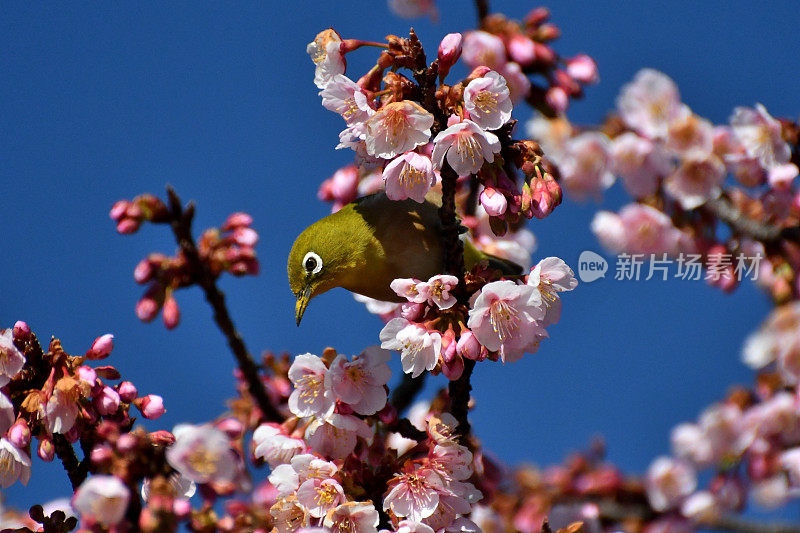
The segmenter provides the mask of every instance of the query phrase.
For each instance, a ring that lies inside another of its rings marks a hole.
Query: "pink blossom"
[[[277,465],[290,462],[293,457],[304,452],[306,448],[306,444],[303,440],[291,437],[285,434],[277,424],[266,423],[261,425],[254,431],[253,435],[254,453],[255,457],[262,458],[274,469]]]
[[[231,481],[235,478],[237,471],[237,456],[231,448],[231,443],[225,433],[209,425],[196,426],[189,424],[180,424],[174,428],[175,443],[166,450],[166,459],[169,464],[185,477],[197,483],[222,482]]]
[[[482,347],[474,335],[470,330],[464,330],[461,334],[457,343],[456,352],[463,358],[474,360],[481,360],[482,352]],[[485,352],[483,355],[485,359]]]
[[[49,432],[65,434],[73,428],[79,414],[78,397],[77,386],[70,389],[62,388],[57,386],[49,399],[45,407],[46,418]]]
[[[794,487],[800,487],[800,447],[794,447],[781,453],[779,460],[782,467],[787,472],[789,479]]]
[[[405,373],[411,373],[413,377],[417,377],[425,370],[430,371],[435,367],[441,352],[441,336],[437,331],[429,332],[423,327],[402,318],[394,318],[380,331],[381,348],[392,350],[400,350],[403,369]]]
[[[472,463],[473,459],[473,454],[465,447],[453,442],[445,442],[441,444],[436,444],[430,454],[431,463],[434,464],[437,471],[443,479],[450,481],[452,480],[461,481],[468,479],[473,473]]]
[[[0,386],[4,386],[19,373],[25,363],[25,357],[16,347],[13,342],[13,336],[12,329],[10,328],[0,334]]]
[[[288,376],[295,388],[289,398],[289,407],[292,413],[299,417],[316,416],[323,416],[333,410],[334,403],[330,393],[325,386],[325,375],[328,369],[320,358],[309,353],[297,355],[290,368]]]
[[[409,520],[404,520],[399,522],[397,532],[395,533],[435,533],[434,529],[426,524]],[[390,533],[385,530],[381,530],[381,533]]]
[[[326,87],[336,75],[344,74],[346,67],[344,56],[341,51],[342,40],[336,32],[330,28],[319,33],[312,42],[307,45],[307,52],[315,64],[315,75],[314,82],[318,88],[325,89]]]
[[[440,132],[434,139],[434,146],[432,157],[434,168],[440,171],[443,166],[446,155],[449,164],[458,175],[463,176],[477,173],[486,161],[490,163],[494,161],[494,154],[499,152],[501,147],[498,137],[492,133],[484,131],[475,122],[468,120],[463,120]]]
[[[561,308],[561,301],[558,293],[572,290],[577,287],[578,283],[571,268],[561,259],[556,257],[548,257],[539,261],[530,274],[527,284],[539,291],[540,297],[546,308],[545,316],[542,323],[544,327],[551,324],[557,323],[560,318]]]
[[[656,192],[658,184],[658,178],[667,175],[671,170],[673,166],[666,152],[657,144],[632,132],[626,132],[613,139],[610,152],[613,162],[613,170],[622,180],[623,184],[630,194],[637,198],[641,198],[652,195]]]
[[[367,349],[349,362],[346,356],[339,354],[332,363],[329,372],[325,375],[326,385],[340,401],[348,404],[357,413],[363,415],[371,415],[382,409],[386,405],[387,395],[384,385],[390,380],[391,372],[387,363],[390,359],[390,352],[373,347]]]
[[[120,397],[117,391],[108,386],[104,386],[99,394],[94,397],[93,403],[99,414],[104,415],[109,415],[114,413],[119,409],[120,403]]]
[[[191,498],[196,492],[196,484],[178,473],[172,473],[167,480],[173,495],[177,498]],[[142,485],[141,492],[142,499],[147,502],[150,498],[150,479],[145,479]]]
[[[426,16],[435,17],[437,12],[434,0],[389,0],[388,4],[393,13],[404,18],[416,18]]]
[[[658,511],[664,511],[674,507],[695,490],[697,484],[696,473],[690,465],[681,461],[662,456],[656,459],[651,465],[647,472],[646,485],[648,498],[652,507]]]
[[[486,187],[481,193],[479,199],[481,204],[489,216],[502,216],[506,211],[508,203],[506,197],[502,193],[491,187]]]
[[[458,278],[451,275],[435,275],[426,282],[418,285],[419,291],[427,297],[428,302],[440,309],[448,309],[457,303],[457,298],[450,293],[458,285]]]
[[[714,453],[713,444],[701,427],[696,424],[685,423],[677,426],[672,430],[671,439],[673,453],[678,457],[687,459],[698,465],[704,465],[710,463],[714,458]]]
[[[800,171],[796,165],[792,163],[785,163],[783,164],[778,164],[770,168],[767,174],[768,181],[771,187],[778,189],[787,189],[791,187],[792,183]]]
[[[714,495],[708,491],[699,491],[689,496],[683,503],[681,507],[681,514],[687,518],[700,523],[712,521],[718,517],[721,511],[719,503]]]
[[[786,503],[790,496],[789,486],[787,476],[782,472],[780,472],[764,480],[754,483],[751,487],[751,496],[754,502],[763,508],[770,509],[777,509]]]
[[[377,533],[377,527],[379,523],[379,516],[378,512],[372,504],[368,502],[347,502],[340,505],[327,513],[323,523],[332,533]]]
[[[369,155],[380,158],[391,159],[429,141],[434,118],[432,114],[427,111],[415,102],[405,100],[386,104],[366,121],[365,143],[366,151]]]
[[[163,402],[163,398],[160,396],[151,394],[141,398],[137,398],[135,404],[142,414],[147,419],[156,419],[163,415],[166,411]]]
[[[341,74],[336,74],[323,90],[319,93],[322,98],[322,106],[341,115],[347,125],[364,122],[376,113],[372,103],[363,89],[349,78]]]
[[[584,199],[589,196],[599,199],[600,193],[611,186],[614,181],[614,176],[611,172],[610,142],[604,134],[596,132],[586,132],[568,140],[565,144],[563,157],[559,158],[558,164],[562,177],[562,183],[569,193],[573,195],[578,199]]]
[[[309,479],[301,484],[297,491],[297,501],[306,508],[311,516],[318,518],[324,517],[328,512],[332,510],[345,501],[345,494],[340,484],[335,479],[326,479],[322,480],[314,478],[315,479]]]
[[[788,162],[791,155],[791,150],[788,144],[781,136],[781,124],[770,115],[762,104],[756,104],[756,108],[737,107],[730,119],[733,134],[742,146],[747,156],[757,160],[764,169],[769,169],[776,165]]]
[[[599,75],[597,65],[591,57],[585,54],[580,54],[566,60],[566,70],[569,75],[577,81],[584,84],[592,84],[599,81]]]
[[[537,141],[549,158],[558,163],[562,160],[566,151],[567,142],[572,138],[573,132],[573,126],[566,118],[562,117],[548,118],[541,115],[536,115],[527,122],[526,127],[528,136],[532,139]]]
[[[443,80],[449,72],[451,68],[458,60],[462,52],[462,43],[463,39],[461,33],[450,33],[445,36],[440,43],[437,55],[438,59],[439,77]]]
[[[427,295],[421,292],[420,289],[421,281],[413,278],[400,278],[392,281],[389,287],[399,296],[405,298],[410,302],[417,303],[425,303],[427,300]]]
[[[396,475],[389,483],[391,489],[384,499],[383,509],[391,512],[396,516],[417,522],[432,515],[439,503],[439,490],[444,488],[443,482],[439,475],[430,469],[421,468],[414,471]]]
[[[87,517],[106,527],[115,525],[123,519],[130,497],[130,491],[118,477],[109,475],[93,475],[84,481],[78,488],[72,500],[72,505],[77,512],[84,517]]]
[[[501,75],[494,71],[490,71],[484,77],[476,78],[469,83],[464,90],[464,106],[469,113],[470,119],[483,129],[492,130],[498,129],[510,120],[513,107],[506,81]]]
[[[129,381],[122,381],[118,387],[118,392],[122,401],[127,402],[131,402],[138,397],[138,392],[134,384]]]
[[[617,100],[617,107],[623,120],[627,125],[646,137],[653,139],[662,139],[666,137],[669,124],[688,111],[681,103],[677,86],[669,77],[662,73],[652,69],[642,69],[635,75],[634,80],[624,86]]]
[[[720,187],[725,177],[725,167],[716,156],[711,155],[703,159],[690,158],[683,161],[682,165],[664,180],[664,188],[668,195],[679,202],[683,208],[688,210],[696,208],[719,195]]]
[[[109,356],[114,347],[113,342],[114,336],[111,334],[105,334],[95,339],[90,350],[86,354],[87,359],[103,359]]]
[[[467,33],[464,38],[462,56],[465,62],[473,68],[481,66],[485,66],[496,71],[506,63],[505,45],[499,37],[484,31],[472,31]]]
[[[352,453],[357,443],[357,438],[360,437],[366,441],[372,440],[373,432],[369,425],[361,419],[351,415],[346,415],[334,413],[325,418],[315,418],[307,428],[305,434],[305,440],[312,449],[321,455],[334,459],[341,459]]]
[[[661,253],[676,254],[684,246],[682,233],[674,227],[670,218],[663,213],[649,206],[643,204],[633,203],[623,207],[618,214],[602,211],[596,213],[591,225],[592,230],[603,245],[610,250],[617,253],[622,252],[644,254]]]
[[[522,70],[519,64],[515,62],[508,62],[497,71],[505,78],[510,94],[511,101],[515,103],[527,97],[530,92],[531,82]]]
[[[668,126],[666,147],[684,157],[692,157],[696,159],[705,159],[713,152],[714,127],[710,122],[687,111],[682,114]]]
[[[507,50],[510,60],[522,66],[528,67],[537,59],[536,54],[536,47],[534,42],[530,38],[523,34],[519,33],[514,33],[509,39],[507,45]]]
[[[512,281],[505,280],[489,283],[483,287],[469,312],[468,326],[479,342],[489,350],[499,352],[504,362],[514,362],[537,341],[537,336],[546,334],[539,322],[545,315],[541,295],[533,287],[526,285],[518,285]]]
[[[5,434],[15,421],[16,416],[13,405],[9,398],[0,391],[0,435]]]
[[[410,198],[420,203],[424,203],[426,194],[436,182],[436,177],[433,170],[430,158],[412,151],[409,151],[397,157],[385,166],[383,176],[387,197],[392,200],[402,200]]]
[[[27,485],[30,478],[31,470],[31,459],[25,451],[16,447],[7,438],[0,438],[0,488],[5,489],[19,480],[23,485]]]

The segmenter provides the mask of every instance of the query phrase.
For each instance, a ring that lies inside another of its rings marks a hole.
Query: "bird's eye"
[[[315,274],[319,272],[322,268],[323,264],[322,260],[319,255],[314,252],[308,252],[305,256],[302,264],[304,269],[307,274]]]

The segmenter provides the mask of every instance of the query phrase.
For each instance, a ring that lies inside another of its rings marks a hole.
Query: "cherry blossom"
[[[312,449],[321,455],[334,459],[341,459],[352,453],[359,437],[366,441],[372,440],[373,434],[372,428],[360,418],[350,415],[335,413],[323,418],[315,418],[306,429],[305,440]]]
[[[432,159],[435,169],[441,170],[446,155],[447,161],[456,173],[461,176],[477,173],[485,161],[490,163],[494,161],[494,155],[500,151],[500,143],[497,136],[480,128],[476,123],[470,120],[464,120],[450,126],[436,135],[433,141],[434,145]]]
[[[421,281],[411,278],[400,278],[392,281],[390,288],[399,296],[405,298],[410,302],[417,303],[425,303],[427,300],[427,294],[420,291]]]
[[[168,463],[186,478],[197,483],[206,483],[214,481],[232,481],[237,473],[237,458],[225,433],[209,425],[202,425],[180,424],[174,428],[173,433],[175,437],[175,443],[167,449],[166,456]]]
[[[289,399],[289,406],[292,413],[299,417],[316,416],[323,416],[329,413],[334,407],[334,402],[329,391],[325,386],[325,376],[328,369],[320,358],[309,353],[296,356],[289,371],[288,376],[295,388]]]
[[[545,316],[540,292],[527,285],[518,285],[512,281],[505,280],[489,283],[483,287],[469,312],[468,326],[481,344],[491,351],[498,351],[504,362],[515,362],[537,341],[537,337],[546,334],[540,322]]]
[[[387,396],[384,386],[389,380],[391,372],[387,363],[390,359],[389,352],[372,346],[350,361],[343,355],[338,355],[331,364],[329,372],[325,375],[326,385],[340,401],[348,404],[357,414],[370,415],[385,407]]]
[[[322,98],[322,105],[326,108],[341,115],[348,126],[358,123],[362,123],[369,119],[375,112],[368,96],[360,86],[342,74],[336,74],[323,90],[319,93]]]
[[[0,391],[0,434],[5,434],[14,422],[16,417],[13,405],[9,398]]]
[[[464,106],[473,122],[483,129],[496,130],[510,120],[513,107],[506,81],[501,75],[494,71],[490,71],[484,76],[471,81],[464,90]]]
[[[443,482],[439,475],[432,470],[424,468],[396,475],[389,483],[390,489],[383,502],[383,509],[391,512],[396,516],[417,522],[432,515],[435,511],[439,502],[439,490],[444,488]]]
[[[293,457],[304,452],[306,448],[306,444],[303,440],[291,437],[285,434],[277,424],[266,423],[259,426],[253,433],[254,455],[265,460],[274,469],[277,465],[288,463]]]
[[[441,352],[441,335],[437,332],[429,332],[423,327],[402,318],[394,318],[380,331],[381,348],[392,350],[400,350],[402,366],[405,373],[410,373],[413,377],[417,377],[425,370],[431,370],[435,367]]]
[[[13,338],[12,329],[9,328],[0,334],[0,386],[4,386],[19,373],[25,363],[25,359],[22,353],[16,347],[13,342]]]
[[[788,162],[791,155],[790,147],[783,139],[781,135],[781,124],[771,116],[763,105],[757,103],[755,108],[737,107],[730,119],[731,128],[735,137],[741,144],[746,154],[750,157],[757,160],[764,169],[769,169],[776,165]]]
[[[669,124],[667,134],[666,147],[676,153],[684,157],[691,157],[697,159],[704,159],[712,153],[713,148],[714,128],[710,122],[695,115],[690,112],[686,112]]]
[[[484,31],[472,31],[465,34],[462,49],[462,57],[466,63],[472,67],[484,66],[496,70],[502,67],[506,62],[506,53],[504,44],[500,38]]]
[[[129,490],[118,477],[109,475],[95,475],[90,477],[79,486],[73,498],[72,503],[73,508],[84,518],[90,518],[94,521],[104,526],[112,526],[120,522],[123,518],[131,495]]]
[[[23,450],[16,447],[7,438],[0,438],[0,488],[5,489],[19,480],[23,485],[27,485],[31,474],[31,460],[28,454]]]
[[[572,290],[577,287],[578,283],[571,268],[561,259],[555,257],[548,257],[539,261],[530,274],[527,284],[536,288],[539,292],[541,300],[546,307],[545,316],[541,325],[546,327],[551,324],[557,323],[560,318],[561,310],[561,301],[558,293]]]
[[[682,233],[673,224],[669,217],[663,213],[647,205],[635,203],[626,205],[617,214],[606,211],[601,211],[596,214],[591,224],[591,229],[605,247],[614,252],[639,253],[643,254],[660,253],[676,254],[688,246]]]
[[[410,198],[420,203],[425,202],[425,197],[432,186],[436,183],[436,179],[430,158],[412,151],[409,151],[397,157],[385,166],[383,173],[387,198],[394,200],[402,200]]]
[[[365,144],[367,153],[375,157],[389,159],[411,150],[429,141],[434,118],[432,114],[427,111],[415,102],[404,100],[387,104],[382,107],[366,121]]]
[[[666,457],[659,457],[653,462],[648,470],[646,482],[648,498],[654,509],[661,511],[674,507],[695,490],[697,484],[696,473],[689,464]]]
[[[669,125],[688,111],[681,102],[677,86],[669,77],[662,73],[652,69],[642,69],[635,76],[633,81],[623,87],[617,101],[617,107],[623,120],[627,125],[646,137],[653,139],[662,139],[666,137]]]
[[[605,135],[595,132],[589,132],[581,134],[566,141],[563,156],[559,158],[558,162],[563,184],[569,193],[578,199],[583,199],[588,197],[599,198],[601,192],[612,185],[615,178],[611,171],[610,142]]]
[[[665,176],[670,173],[673,166],[665,150],[659,145],[646,138],[640,136],[633,132],[626,132],[613,139],[610,151],[613,163],[613,172],[620,177],[624,186],[629,193],[637,198],[649,196],[656,192],[658,185],[658,178]]]
[[[684,209],[693,209],[718,196],[720,192],[720,187],[725,177],[725,167],[719,159],[712,155],[702,159],[689,158],[673,173],[664,180],[664,187],[667,194],[679,202]]]
[[[378,512],[372,504],[368,502],[346,502],[328,512],[323,523],[332,533],[377,533],[377,527],[379,523],[379,516]]]
[[[312,517],[320,518],[325,516],[329,512],[345,501],[345,494],[340,484],[334,479],[322,479],[313,478],[307,480],[301,484],[297,491],[297,499],[298,503],[304,506]]]
[[[428,302],[442,310],[450,308],[457,303],[457,299],[451,293],[458,284],[458,278],[451,275],[435,275],[426,282],[419,284],[418,289],[421,294],[425,295]]]
[[[312,42],[307,45],[307,52],[315,64],[315,75],[314,82],[318,88],[323,89],[329,84],[336,75],[344,74],[346,67],[344,56],[341,52],[342,41],[338,34],[332,29],[328,29],[319,33]]]

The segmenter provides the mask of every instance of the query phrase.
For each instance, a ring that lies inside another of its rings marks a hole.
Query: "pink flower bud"
[[[188,517],[192,511],[192,507],[190,501],[185,499],[178,498],[174,501],[173,506],[173,512],[177,518],[182,519]]]
[[[115,221],[118,222],[124,217],[130,204],[127,200],[120,200],[113,204],[109,214],[110,218]]]
[[[90,350],[86,352],[86,356],[88,359],[95,360],[103,359],[109,356],[113,349],[114,344],[113,343],[114,336],[111,334],[105,334],[95,339]]]
[[[378,416],[382,423],[386,424],[390,424],[394,422],[397,418],[397,412],[395,408],[388,402],[385,407],[379,411]]]
[[[599,76],[597,66],[593,59],[589,56],[585,54],[580,54],[571,58],[566,61],[566,69],[568,74],[574,79],[583,84],[592,84],[598,82]]]
[[[113,453],[111,449],[108,445],[102,444],[104,445],[98,445],[93,448],[90,454],[90,461],[96,465],[101,465],[110,461],[113,457]]]
[[[40,437],[37,452],[38,457],[42,460],[46,462],[50,462],[54,459],[55,455],[54,447],[52,441],[49,437]]]
[[[236,228],[247,227],[251,226],[253,222],[252,218],[249,214],[242,212],[237,212],[230,215],[223,224],[221,228],[222,231],[229,231]]]
[[[546,102],[553,110],[557,114],[563,114],[569,106],[569,98],[566,91],[562,87],[554,86],[547,90],[545,97]]]
[[[244,431],[244,427],[242,423],[236,418],[229,417],[222,420],[216,424],[217,428],[224,432],[232,439],[236,439],[240,437]]]
[[[568,95],[575,96],[579,95],[582,90],[580,84],[569,75],[565,70],[557,69],[554,73],[555,84],[563,89]]]
[[[27,447],[31,440],[31,431],[24,419],[20,418],[10,428],[7,433],[7,438],[9,442],[19,449],[23,449]]]
[[[164,446],[170,446],[175,442],[175,438],[173,434],[165,430],[160,430],[148,434],[150,439],[154,444]]]
[[[549,23],[545,23],[540,26],[537,31],[537,36],[539,40],[544,41],[550,41],[560,38],[561,32],[559,28],[553,24]]]
[[[104,386],[100,394],[93,399],[93,403],[99,414],[104,415],[109,415],[114,413],[119,409],[120,403],[120,397],[117,391],[108,386]]]
[[[534,26],[538,26],[549,19],[550,15],[550,11],[545,7],[537,7],[530,11],[526,16],[524,20],[527,25]]]
[[[18,321],[14,324],[12,332],[14,339],[21,340],[27,340],[30,335],[30,329],[26,322],[22,321]]]
[[[480,196],[480,201],[489,216],[502,216],[505,212],[507,208],[507,201],[504,195],[493,188],[487,187],[482,192]]]
[[[533,41],[523,34],[514,34],[507,43],[507,51],[512,61],[517,63],[524,67],[530,66],[536,59],[536,48]]]
[[[174,329],[179,324],[180,318],[180,310],[178,305],[173,296],[170,293],[165,299],[162,312],[163,323],[167,329]]]
[[[138,396],[138,392],[135,386],[131,382],[127,381],[124,381],[119,384],[117,393],[118,392],[120,399],[124,402],[130,403]]]
[[[134,405],[139,409],[143,416],[147,419],[157,419],[166,412],[163,403],[162,397],[155,395],[148,395],[144,397],[138,398],[134,401]]]
[[[450,33],[445,36],[440,43],[438,51],[439,69],[439,76],[441,80],[446,76],[450,69],[458,60],[462,51],[462,42],[463,38],[460,33]]]
[[[461,357],[455,356],[450,362],[446,362],[442,364],[442,372],[448,379],[452,381],[456,380],[460,378],[463,372],[464,368],[464,362]]]
[[[145,258],[138,263],[134,270],[134,280],[139,284],[143,284],[151,280],[155,274],[155,270],[149,258]]]
[[[116,443],[116,447],[119,452],[124,453],[128,453],[133,451],[137,448],[138,444],[138,439],[133,435],[129,433],[125,433],[119,437]]]
[[[401,305],[400,315],[407,320],[414,321],[420,317],[425,308],[425,304],[421,303],[406,302]]]
[[[131,234],[136,232],[140,227],[141,223],[138,219],[130,218],[124,218],[118,222],[116,229],[121,234]]]
[[[458,343],[452,341],[442,350],[441,355],[443,362],[447,364],[452,362],[457,356],[456,349]]]
[[[77,442],[80,436],[80,431],[77,424],[76,424],[64,435],[68,442],[73,443]]]
[[[239,227],[241,228],[236,228],[233,232],[233,238],[236,243],[240,246],[253,247],[257,244],[259,237],[257,232],[251,228]]]
[[[552,48],[544,44],[538,42],[534,42],[534,46],[535,52],[536,62],[541,64],[548,65],[555,65],[557,58],[556,54]]]
[[[470,330],[464,330],[461,334],[456,347],[457,352],[461,357],[474,360],[478,360],[481,352],[481,345]]]
[[[78,377],[81,381],[88,383],[92,388],[95,384],[97,379],[97,375],[94,369],[90,367],[84,365],[79,367],[77,371]]]

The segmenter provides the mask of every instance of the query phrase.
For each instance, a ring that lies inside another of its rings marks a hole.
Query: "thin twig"
[[[477,13],[478,22],[478,26],[482,28],[485,20],[488,16],[490,10],[488,0],[475,0],[475,4]]]
[[[53,444],[55,453],[61,462],[67,474],[74,492],[86,478],[88,469],[83,468],[76,455],[72,446],[64,436],[58,433],[53,433]]]
[[[717,218],[725,223],[737,232],[764,243],[772,243],[783,239],[795,242],[800,242],[800,227],[793,227],[783,228],[753,220],[745,215],[723,195],[715,199],[709,200],[705,205]]]
[[[239,332],[235,327],[225,304],[225,296],[216,285],[215,278],[201,259],[196,245],[191,233],[191,226],[194,213],[193,205],[189,204],[185,210],[178,196],[172,188],[168,186],[167,190],[170,206],[172,230],[180,247],[195,275],[197,282],[204,291],[206,299],[213,308],[215,322],[224,335],[248,386],[249,393],[255,400],[265,419],[274,422],[282,422],[284,418],[272,403],[261,380],[257,366],[247,349]]]
[[[448,391],[450,402],[450,413],[455,417],[458,422],[457,432],[463,441],[470,433],[470,424],[468,418],[468,406],[471,389],[470,377],[475,365],[475,360],[465,359],[463,373],[458,379],[449,383]]]

